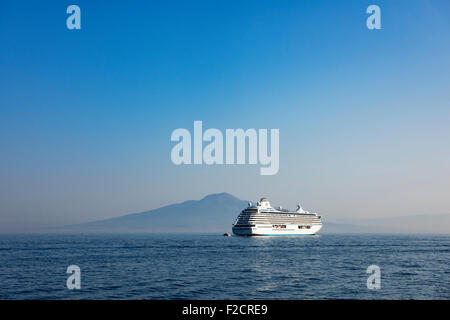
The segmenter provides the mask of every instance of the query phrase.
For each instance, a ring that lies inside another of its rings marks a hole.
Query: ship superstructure
[[[252,236],[294,235],[312,235],[317,233],[322,227],[321,217],[317,213],[313,213],[306,211],[298,203],[296,211],[285,210],[280,207],[276,209],[271,206],[267,198],[262,198],[255,204],[250,202],[247,208],[242,211],[237,218],[233,226],[232,230],[235,235]]]

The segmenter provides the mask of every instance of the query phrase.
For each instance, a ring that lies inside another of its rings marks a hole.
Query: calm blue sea
[[[294,237],[226,237],[209,234],[136,234],[130,235],[0,235],[0,299],[450,299],[450,236],[408,235],[329,235]],[[66,270],[69,265],[78,265],[81,269],[81,290],[69,290],[66,286]],[[367,288],[367,267],[374,264],[381,268],[381,290],[371,290]]]

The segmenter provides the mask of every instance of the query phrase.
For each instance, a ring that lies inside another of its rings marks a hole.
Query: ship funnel
[[[305,212],[303,208],[302,207],[298,201],[297,206],[297,210],[295,211],[299,212],[303,212],[301,213]]]

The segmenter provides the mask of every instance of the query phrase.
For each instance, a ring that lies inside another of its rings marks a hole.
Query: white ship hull
[[[293,225],[286,224],[286,228],[280,229],[282,228],[273,228],[272,225],[254,225],[256,227],[240,228],[233,227],[233,234],[241,236],[280,236],[284,235],[285,236],[308,235],[313,235],[319,232],[323,225],[315,225],[308,229],[305,228],[299,229],[297,224]]]

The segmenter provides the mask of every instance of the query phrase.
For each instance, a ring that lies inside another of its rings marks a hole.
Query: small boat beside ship
[[[235,235],[246,236],[264,236],[287,235],[315,235],[322,227],[321,217],[316,213],[312,213],[303,209],[299,203],[295,212],[280,208],[276,209],[271,206],[267,198],[262,198],[255,204],[249,203],[248,207],[240,213],[233,225],[232,230]]]

